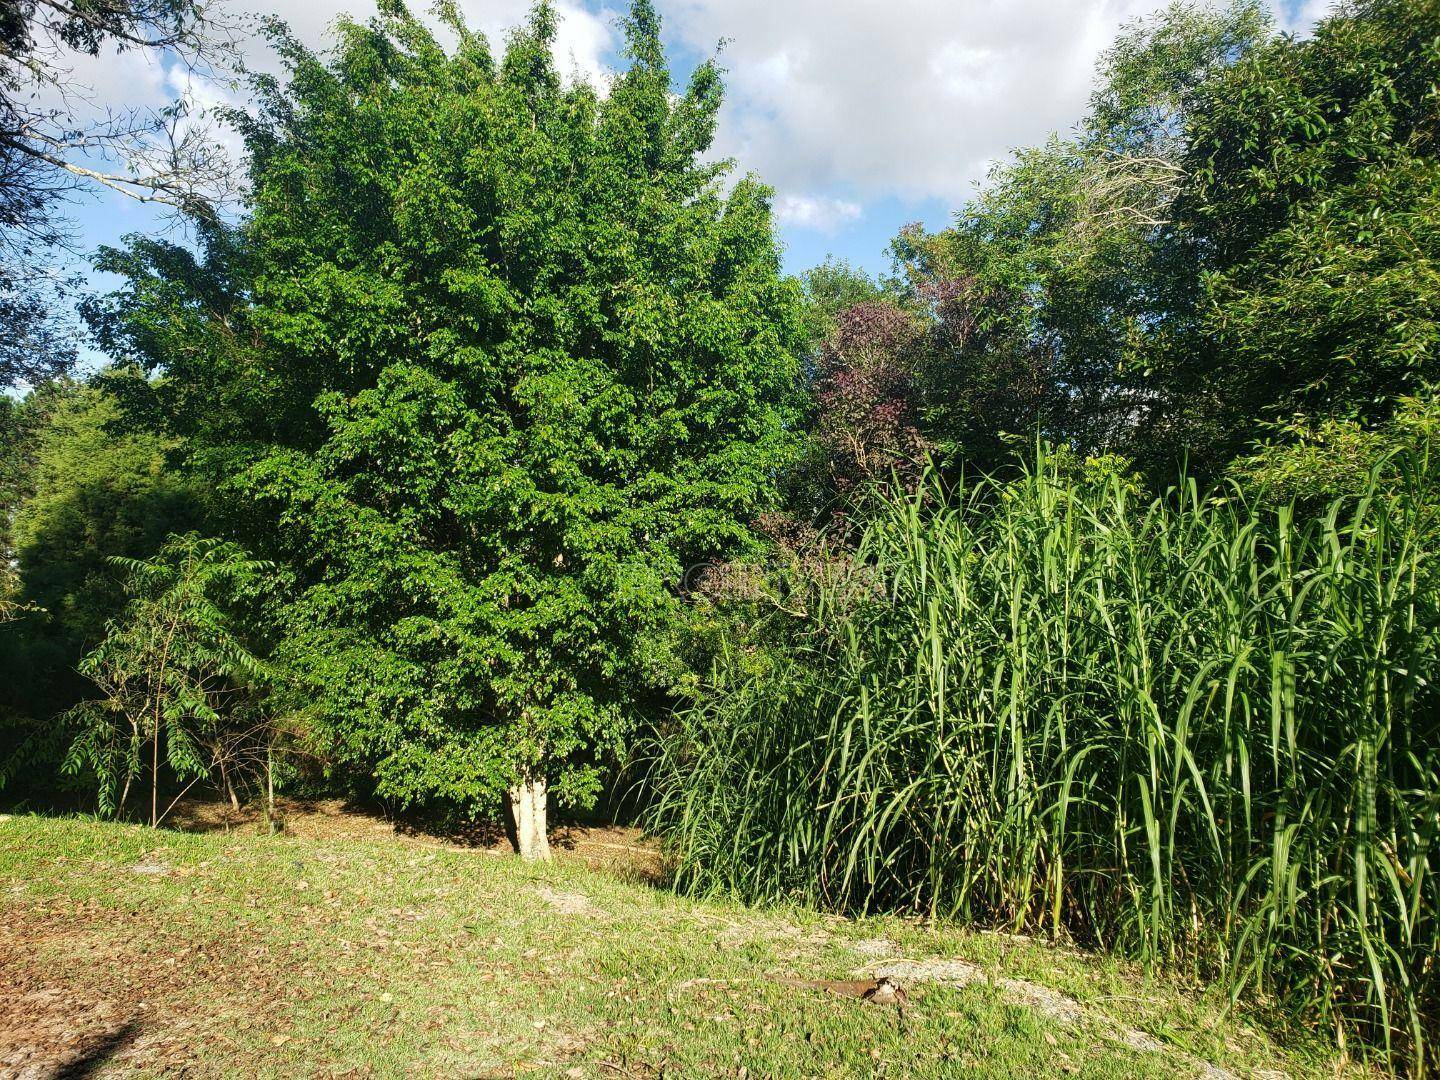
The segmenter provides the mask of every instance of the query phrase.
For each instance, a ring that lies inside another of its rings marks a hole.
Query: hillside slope
[[[1020,939],[965,934],[895,919],[856,921],[689,901],[563,855],[552,866],[534,867],[487,851],[348,837],[266,837],[249,830],[199,835],[80,820],[13,816],[0,821],[0,1076],[65,1075],[623,1077],[1079,1076],[1114,1077],[1336,1074],[1336,1063],[1314,1050],[1278,1047],[1247,1024],[1223,1017],[1222,1004],[1122,966]],[[892,974],[909,996],[904,1009],[864,1002],[858,996],[881,971]]]

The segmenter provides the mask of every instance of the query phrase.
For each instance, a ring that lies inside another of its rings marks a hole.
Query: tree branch
[[[109,21],[95,14],[55,0],[37,0],[40,4],[57,12],[66,18],[80,21],[94,28],[104,35],[118,39],[136,47],[147,48],[170,48],[188,40],[194,40],[183,26],[172,33],[154,39],[144,38],[124,29],[125,23],[121,21]],[[136,17],[135,22],[143,24],[147,21]]]

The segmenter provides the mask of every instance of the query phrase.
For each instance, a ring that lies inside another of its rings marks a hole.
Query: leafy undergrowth
[[[338,830],[268,838],[251,827],[200,835],[73,819],[14,816],[0,822],[0,1075],[159,1074],[272,1076],[849,1077],[853,1076],[1146,1077],[1238,1074],[1335,1075],[1342,1067],[1315,1047],[1281,1047],[1242,1020],[1225,1017],[1221,1002],[1121,965],[1018,939],[964,933],[893,919],[858,921],[684,900],[564,850],[551,866],[530,866],[488,850]],[[904,1012],[837,991],[879,966],[959,958],[986,973],[960,987],[910,981]],[[1139,1049],[1116,1033],[1143,1031],[1152,1045]],[[1065,1001],[1080,1018],[1055,1015],[1046,1000]]]

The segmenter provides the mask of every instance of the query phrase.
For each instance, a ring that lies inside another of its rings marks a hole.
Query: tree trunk
[[[266,815],[269,834],[274,835],[280,831],[280,824],[276,816],[275,808],[273,742],[267,746],[266,771]]]
[[[130,720],[133,738],[136,749],[134,764],[127,757],[125,779],[116,809],[117,816],[123,818],[132,782],[141,771],[140,758],[140,749],[143,745],[140,735],[140,728],[133,716]]]
[[[151,792],[152,800],[150,826],[153,829],[158,827],[158,787],[161,731],[159,718],[157,716],[152,747],[152,779]]]
[[[219,765],[224,793],[228,799],[232,811],[238,813],[241,808],[237,792],[231,779],[225,763],[222,757]]]
[[[545,777],[527,769],[516,784],[511,787],[509,794],[511,812],[516,832],[516,846],[518,854],[527,861],[548,861],[551,857],[547,833],[547,787]]]

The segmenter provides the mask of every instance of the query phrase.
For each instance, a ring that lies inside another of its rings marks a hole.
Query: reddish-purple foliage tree
[[[775,609],[803,618],[819,586],[830,586],[832,595],[859,599],[874,588],[848,554],[846,522],[850,519],[852,498],[873,484],[895,482],[913,489],[924,469],[930,447],[919,431],[920,385],[916,370],[934,332],[935,321],[884,300],[866,300],[842,309],[817,350],[814,377],[815,422],[812,431],[814,453],[807,482],[816,498],[808,513],[762,515],[755,525],[771,542],[766,561],[746,559],[704,567],[690,582],[694,593],[715,603]]]
[[[824,456],[827,479],[837,494],[845,495],[867,484],[895,476],[903,483],[913,483],[923,468],[928,446],[919,431],[919,386],[916,373],[920,355],[927,345],[927,327],[914,315],[886,301],[866,301],[839,312],[833,332],[822,342],[817,368],[815,397],[818,413],[814,434]]]

